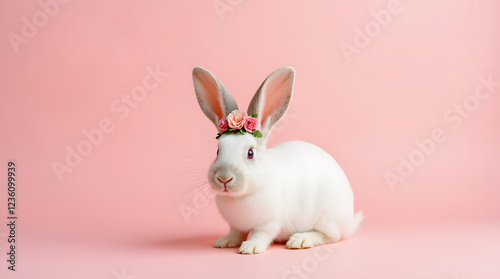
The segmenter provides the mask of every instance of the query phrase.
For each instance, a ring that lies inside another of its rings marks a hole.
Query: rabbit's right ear
[[[215,76],[205,69],[200,67],[195,67],[192,74],[195,91],[200,106],[205,115],[212,121],[217,128],[220,120],[225,117],[234,110],[238,110],[238,107],[234,99],[227,89],[223,85]]]
[[[295,72],[292,67],[283,67],[270,74],[262,84],[255,94],[249,105],[248,112],[249,115],[257,114],[264,138],[267,139],[272,128],[284,115],[288,108],[292,97]]]

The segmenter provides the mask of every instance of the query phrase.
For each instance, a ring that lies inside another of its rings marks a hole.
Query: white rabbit
[[[217,158],[210,167],[208,174],[209,183],[216,193],[216,202],[220,213],[230,225],[229,233],[215,242],[215,247],[220,248],[239,247],[239,252],[245,254],[256,254],[265,251],[272,242],[285,242],[288,248],[301,249],[339,241],[355,232],[364,217],[361,211],[354,215],[353,208],[353,194],[348,180],[341,168],[330,155],[315,145],[300,141],[286,142],[270,149],[266,149],[266,141],[274,125],[283,117],[291,101],[294,82],[294,68],[284,67],[270,74],[262,84],[254,96],[248,108],[248,115],[257,114],[258,126],[263,136],[259,138],[248,132],[233,134],[222,134],[218,141]],[[195,67],[193,71],[193,80],[197,98],[202,111],[216,126],[220,131],[219,122],[238,107],[233,97],[216,77],[203,68]],[[246,238],[251,231],[251,237]]]

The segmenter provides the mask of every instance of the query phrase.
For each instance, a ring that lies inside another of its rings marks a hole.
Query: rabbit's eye
[[[248,151],[247,159],[248,158],[249,159],[253,159],[254,156],[254,152],[252,148],[251,147]]]
[[[217,157],[219,153],[219,149],[217,149]]]

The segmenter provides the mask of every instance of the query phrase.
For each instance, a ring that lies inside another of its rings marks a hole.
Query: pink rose
[[[238,110],[234,110],[227,116],[228,124],[230,128],[237,130],[237,129],[241,129],[244,125],[245,123],[246,113]]]
[[[247,118],[246,116],[246,121],[244,125],[245,130],[249,132],[253,132],[257,130],[258,126],[258,119],[254,118],[255,117],[248,116]]]
[[[222,132],[228,131],[229,127],[228,124],[228,120],[226,118],[222,118],[219,122],[218,126],[221,133]]]

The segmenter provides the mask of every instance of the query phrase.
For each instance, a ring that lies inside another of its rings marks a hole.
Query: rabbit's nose
[[[217,179],[224,184],[225,184],[231,181],[232,180],[233,180],[232,176],[231,178],[224,179],[226,180],[220,178],[220,177],[217,176]]]

